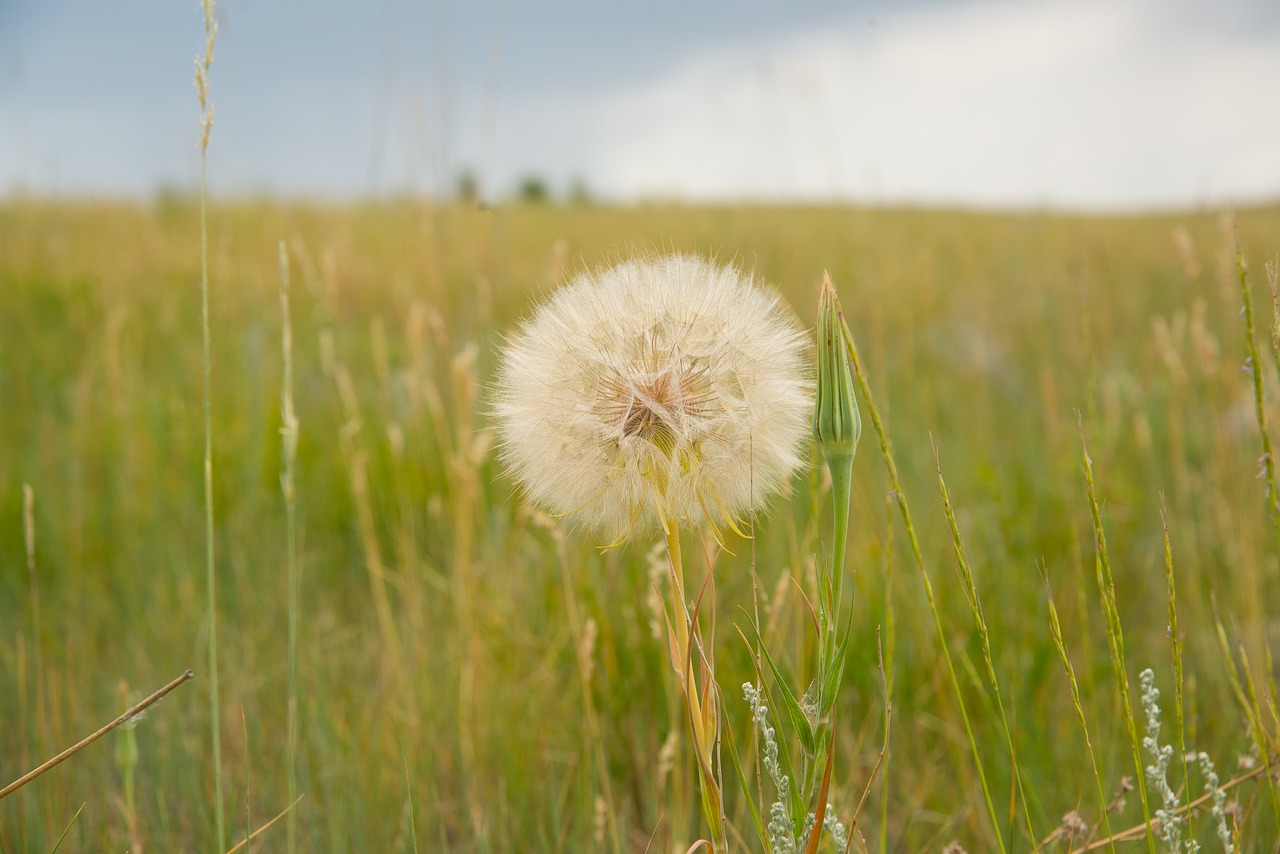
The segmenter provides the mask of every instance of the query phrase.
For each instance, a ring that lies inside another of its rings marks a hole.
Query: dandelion
[[[507,345],[497,379],[496,404],[504,461],[530,499],[555,514],[572,517],[608,535],[616,546],[640,530],[662,528],[671,573],[670,602],[662,606],[672,667],[685,702],[712,854],[728,850],[718,765],[719,697],[708,659],[694,654],[702,645],[685,597],[680,528],[737,528],[738,521],[756,512],[801,463],[799,453],[812,413],[812,386],[805,364],[805,335],[777,297],[737,270],[689,255],[630,260],[598,273],[580,275],[538,309]]]
[[[627,261],[605,271],[580,275],[544,303],[509,342],[498,374],[496,412],[500,425],[503,459],[529,498],[555,514],[575,518],[620,543],[634,533],[656,527],[736,527],[739,520],[758,510],[800,464],[799,451],[812,409],[811,386],[805,365],[803,332],[776,295],[756,285],[749,275],[689,255]]]

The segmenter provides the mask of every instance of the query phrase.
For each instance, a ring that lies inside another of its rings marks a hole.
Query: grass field
[[[889,433],[1005,845],[1022,852],[1051,835],[1073,809],[1092,827],[1135,764],[1112,662],[1080,445],[1088,439],[1138,731],[1145,730],[1137,673],[1150,666],[1162,695],[1162,744],[1178,744],[1162,511],[1167,515],[1184,657],[1185,745],[1210,753],[1224,781],[1278,753],[1274,651],[1280,632],[1280,556],[1267,491],[1232,230],[1218,211],[1122,218],[809,207],[530,207],[221,205],[209,213],[220,730],[229,839],[215,840],[202,475],[203,435],[198,208],[177,198],[151,205],[11,202],[0,205],[0,786],[15,779],[190,667],[197,673],[129,730],[119,730],[0,802],[0,851],[52,851],[69,825],[62,850],[214,850],[229,847],[288,806],[286,524],[282,494],[280,240],[291,266],[300,585],[298,830],[304,851],[684,851],[700,832],[695,782],[684,726],[652,600],[656,539],[601,553],[598,541],[526,506],[497,464],[486,400],[503,333],[570,274],[643,251],[689,250],[739,264],[777,286],[810,327],[824,269],[835,282]],[[876,648],[879,631],[891,676],[892,740],[856,826],[869,851],[995,850],[997,841],[922,582],[869,425],[856,460],[845,598],[854,597],[853,636],[839,708],[832,806],[848,825],[881,748],[884,711]],[[794,575],[807,590],[823,540],[824,473],[817,459],[745,540],[731,536],[715,567],[717,673],[733,733],[750,744],[749,710],[736,686],[754,677],[749,652],[736,630],[758,606],[766,641],[787,671],[802,667],[812,637]],[[1264,262],[1280,251],[1280,207],[1240,211],[1239,234],[1250,269],[1268,425],[1280,422]],[[1027,805],[1025,812],[941,502],[931,440],[936,446],[981,602]],[[1242,851],[1273,851],[1280,836],[1280,794],[1264,774],[1229,791]],[[1104,791],[1100,797],[1078,712],[1051,631],[1046,582],[1052,592]],[[740,789],[725,771],[736,850],[759,850]],[[1137,791],[1108,815],[1115,832],[1143,821]],[[1168,781],[1198,797],[1204,780],[1177,757]],[[1220,844],[1205,812],[1193,826],[1208,851]],[[284,822],[261,835],[261,850],[284,850]],[[24,533],[24,484],[30,485],[34,554]],[[710,544],[685,540],[699,566]]]

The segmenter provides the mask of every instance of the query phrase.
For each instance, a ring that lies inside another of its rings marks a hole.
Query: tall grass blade
[[[1259,700],[1255,678],[1244,646],[1240,645],[1238,650],[1244,670],[1244,683],[1249,704],[1249,717],[1252,727],[1255,731],[1255,742],[1265,766],[1269,767],[1276,761],[1275,754],[1278,748],[1275,734],[1268,731],[1262,715],[1262,706]],[[1280,790],[1277,786],[1275,775],[1267,775],[1267,782],[1274,815],[1280,823]]]
[[[1102,815],[1102,823],[1109,840],[1113,835],[1109,815],[1108,802],[1091,739],[1078,681],[1064,640],[1060,621],[1052,593],[1046,577],[1045,583],[1050,619],[1051,634],[1062,665],[1069,682],[1073,704],[1079,720],[1099,800],[1099,805]],[[1114,842],[1109,846],[1114,853]]]
[[[212,373],[209,292],[207,206],[207,149],[213,118],[213,108],[209,98],[208,73],[212,61],[217,29],[213,14],[214,0],[202,0],[204,27],[206,37],[204,55],[196,60],[196,84],[201,110],[200,165],[200,224],[204,440],[204,488],[206,557],[206,592],[209,626],[210,715],[216,822],[216,846],[220,850],[226,838],[222,775],[217,628],[217,597],[214,536],[211,380]]]
[[[1007,850],[1000,827],[1000,822],[995,808],[965,701],[935,599],[931,583],[892,451],[891,442],[879,413],[853,337],[842,315],[840,321],[844,329],[850,360],[876,434],[885,464],[893,496],[902,517],[912,552],[923,582],[927,600],[947,669],[952,689],[958,705],[975,764],[991,826],[1001,853]]]
[[[418,850],[418,844],[413,806],[412,793],[412,788],[410,784],[409,773],[407,758],[402,757],[404,764],[406,796],[408,801],[411,838],[413,851],[417,854]]]
[[[1149,852],[1155,854],[1155,837],[1150,826],[1151,816],[1140,749],[1140,742],[1133,710],[1127,674],[1123,633],[1116,600],[1116,593],[1107,548],[1106,538],[1095,488],[1092,463],[1085,440],[1083,420],[1079,425],[1083,469],[1094,532],[1095,548],[1095,575],[1102,603],[1114,676],[1121,701],[1124,723],[1128,733],[1134,761],[1136,784],[1147,828],[1146,833]]]
[[[1030,813],[1030,807],[1017,760],[1017,752],[993,664],[989,631],[986,623],[971,567],[967,558],[950,495],[942,474],[938,449],[935,443],[933,448],[940,491],[964,593],[980,636],[987,677],[992,689],[1010,757],[1012,771],[1020,802],[1029,840],[1033,843],[1037,839]]]
[[[76,811],[62,832],[50,854],[55,854],[60,848],[67,835],[70,831],[76,820],[87,804],[85,801]]]
[[[884,647],[878,649],[886,709],[886,737],[882,754],[883,770],[880,774],[883,778],[880,811],[881,826],[879,837],[879,849],[882,854],[887,854],[889,843],[888,834],[889,812],[889,775],[890,745],[888,739],[890,700],[892,695],[894,674],[893,669],[896,637],[895,632],[895,616],[892,593],[893,585],[893,553],[895,541],[893,534],[894,528],[892,523],[893,503],[891,498],[886,500],[886,540],[884,548],[884,577],[885,591],[884,598],[885,618]]]
[[[282,329],[282,357],[283,371],[281,401],[283,468],[281,482],[286,514],[286,568],[288,633],[287,784],[288,801],[293,802],[297,795],[297,750],[299,735],[298,702],[298,646],[300,578],[297,557],[296,500],[296,466],[299,426],[294,407],[293,392],[293,348],[290,298],[289,259],[284,242],[280,241],[278,246]],[[292,854],[297,850],[297,813],[290,809],[286,824],[287,851]]]
[[[1273,526],[1276,539],[1277,554],[1280,555],[1280,496],[1277,492],[1273,451],[1269,433],[1264,391],[1264,382],[1259,351],[1255,339],[1255,320],[1252,293],[1248,280],[1248,266],[1243,251],[1234,210],[1231,216],[1231,224],[1235,245],[1236,268],[1244,309],[1247,345],[1249,354],[1248,368],[1252,381],[1256,418],[1262,446],[1261,468],[1264,472],[1268,489],[1267,496],[1268,514]]]
[[[1187,754],[1185,729],[1183,647],[1178,623],[1176,601],[1176,587],[1173,569],[1173,558],[1168,523],[1162,496],[1161,518],[1163,531],[1166,580],[1168,595],[1168,609],[1169,629],[1174,675],[1176,737],[1178,742],[1178,755],[1185,758]],[[1188,835],[1190,839],[1195,839],[1194,813],[1188,812]],[[1189,785],[1186,789],[1186,798],[1191,798]],[[1187,765],[1183,762],[1184,770]]]

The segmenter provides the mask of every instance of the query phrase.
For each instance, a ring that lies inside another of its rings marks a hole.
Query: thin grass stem
[[[1175,711],[1175,724],[1179,755],[1185,758],[1187,754],[1185,726],[1183,653],[1183,645],[1178,624],[1176,602],[1176,587],[1173,566],[1172,550],[1164,499],[1162,494],[1161,499],[1161,518],[1163,531],[1166,580],[1168,592],[1168,605],[1169,633],[1174,671]],[[1191,839],[1195,839],[1194,815],[1188,813],[1188,834]],[[1190,788],[1184,786],[1188,800],[1190,796]],[[1184,770],[1187,763],[1182,763]]]
[[[52,850],[52,854],[56,854],[76,820],[88,802],[83,802],[73,815],[67,825],[62,832]]]
[[[1109,840],[1113,835],[1109,817],[1108,803],[1091,738],[1077,678],[1064,641],[1060,620],[1053,597],[1046,578],[1045,583],[1050,619],[1051,634],[1061,662],[1069,682],[1073,704],[1079,719],[1102,813],[1102,824]],[[1110,847],[1114,853],[1114,843]]]
[[[244,791],[245,825],[246,839],[252,834],[253,828],[251,812],[250,763],[246,756],[245,767],[245,787]],[[249,735],[245,710],[242,703],[241,707],[242,731],[245,745],[249,745]]]
[[[255,830],[234,846],[227,850],[226,854],[234,854],[252,844],[255,839],[274,825],[292,811],[306,795],[300,795],[279,813],[269,821]]]
[[[859,817],[873,785],[889,754],[892,710],[889,680],[886,671],[884,654],[880,628],[877,627],[876,637],[877,643],[878,668],[880,673],[882,686],[882,697],[884,705],[883,742],[879,753],[866,782],[862,793],[851,817],[849,829],[849,838],[845,854],[851,848]]]
[[[592,691],[594,665],[593,661],[596,633],[594,621],[584,621],[579,611],[578,598],[573,588],[568,557],[563,538],[557,538],[557,548],[560,553],[561,583],[564,594],[570,633],[574,643],[582,693],[584,721],[584,752],[591,756],[591,766],[598,779],[606,807],[605,811],[613,850],[619,852],[623,850],[616,817],[617,811],[610,778],[602,730]]]
[[[881,656],[882,670],[886,700],[892,696],[894,673],[893,669],[896,637],[896,623],[892,597],[893,575],[894,527],[892,523],[893,503],[891,499],[886,499],[886,530],[884,552],[884,567],[885,649]],[[885,764],[881,773],[882,785],[882,794],[880,806],[880,821],[879,847],[881,854],[887,854],[888,849],[889,803],[890,798],[889,783],[889,766],[892,753],[888,749],[885,756]]]
[[[1147,840],[1150,854],[1155,854],[1156,846],[1155,837],[1150,828],[1150,810],[1140,749],[1140,740],[1133,711],[1126,666],[1124,641],[1104,529],[1096,493],[1092,463],[1085,439],[1083,421],[1079,421],[1079,428],[1083,466],[1095,540],[1095,576],[1102,602],[1114,675],[1122,706],[1122,713],[1130,741],[1135,769],[1136,782],[1144,817],[1148,827]]]
[[[1268,755],[1266,740],[1267,733],[1259,716],[1244,687],[1245,680],[1241,676],[1228,640],[1225,629],[1217,608],[1216,597],[1211,602],[1214,615],[1216,634],[1226,667],[1226,672],[1235,697],[1247,719],[1251,737],[1260,755],[1264,757]]]
[[[418,845],[412,795],[412,788],[410,784],[409,770],[406,756],[402,758],[404,765],[406,795],[408,803],[411,841],[412,843],[413,851],[417,854],[418,850]]]
[[[216,847],[221,850],[226,836],[222,778],[217,628],[217,599],[214,530],[213,491],[211,377],[212,372],[209,297],[207,169],[207,149],[213,118],[213,109],[209,97],[208,74],[212,60],[217,28],[213,15],[214,0],[201,0],[206,38],[204,55],[196,60],[196,83],[201,109],[200,166],[200,226],[204,439],[204,498],[206,553],[206,593],[209,620],[210,718],[215,790]]]
[[[999,850],[1003,853],[1007,850],[991,794],[967,708],[952,658],[924,559],[894,459],[890,439],[881,419],[853,337],[842,315],[841,320],[852,366],[869,413],[886,467],[892,493],[901,514],[915,561],[919,570],[953,691],[957,702],[976,767],[986,807]]]
[[[35,491],[29,484],[24,482],[22,486],[23,496],[23,531],[30,590],[34,655],[36,672],[35,686],[38,742],[41,752],[47,748],[47,724],[46,675],[43,652],[43,635],[38,580],[36,569]]]
[[[1273,763],[1273,757],[1277,748],[1275,736],[1267,731],[1262,716],[1262,707],[1258,697],[1256,682],[1244,645],[1239,645],[1239,653],[1245,674],[1244,682],[1251,711],[1250,716],[1256,732],[1255,742],[1259,750],[1264,765],[1270,767]],[[1268,775],[1267,780],[1271,804],[1277,821],[1280,821],[1280,792],[1274,775]]]
[[[296,501],[296,463],[299,428],[293,401],[293,351],[290,298],[289,259],[284,241],[280,241],[278,249],[279,259],[283,375],[281,397],[283,468],[281,482],[286,514],[286,564],[288,643],[287,754],[287,797],[292,803],[297,795],[297,750],[299,734],[298,701],[298,645],[300,580],[297,556]],[[289,854],[296,852],[298,825],[296,812],[290,810],[286,823],[286,846]]]
[[[1231,217],[1231,225],[1234,238],[1236,267],[1244,308],[1247,344],[1249,355],[1248,369],[1252,380],[1256,417],[1263,451],[1261,463],[1268,489],[1267,496],[1268,513],[1275,533],[1277,554],[1280,554],[1280,497],[1277,493],[1273,453],[1268,426],[1261,361],[1255,338],[1255,324],[1253,298],[1247,275],[1248,269],[1240,239],[1237,220],[1233,210]]]
[[[1020,802],[1029,840],[1033,842],[1037,839],[1030,813],[1029,802],[1026,794],[1017,760],[1017,752],[993,664],[989,633],[970,564],[967,558],[950,495],[942,474],[938,449],[935,443],[933,448],[940,492],[956,558],[964,592],[980,636],[987,678],[991,685],[1010,756],[1012,771]]]

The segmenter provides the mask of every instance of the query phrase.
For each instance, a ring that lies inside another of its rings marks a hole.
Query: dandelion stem
[[[683,566],[680,539],[678,526],[673,522],[665,525],[664,530],[673,584],[672,592],[673,604],[672,622],[676,633],[677,651],[681,660],[673,663],[683,687],[687,680],[687,665],[689,638],[688,616],[684,588]]]
[[[716,726],[714,720],[704,720],[704,711],[696,682],[692,677],[692,662],[691,621],[685,598],[683,567],[678,524],[671,520],[665,520],[663,525],[672,576],[672,607],[668,623],[670,631],[674,632],[671,647],[672,662],[680,688],[684,694],[700,784],[702,809],[712,835],[711,854],[724,854],[727,850],[719,785],[714,776],[712,760]],[[714,696],[709,696],[711,715],[715,714]],[[708,687],[709,692],[715,691],[713,682]]]
[[[831,643],[835,642],[835,626],[840,622],[838,617],[847,544],[851,501],[852,466],[854,454],[843,455],[829,454],[827,458],[828,467],[832,477],[832,490],[834,521],[833,528],[833,542],[830,577],[831,593]],[[824,649],[825,654],[831,652]]]

